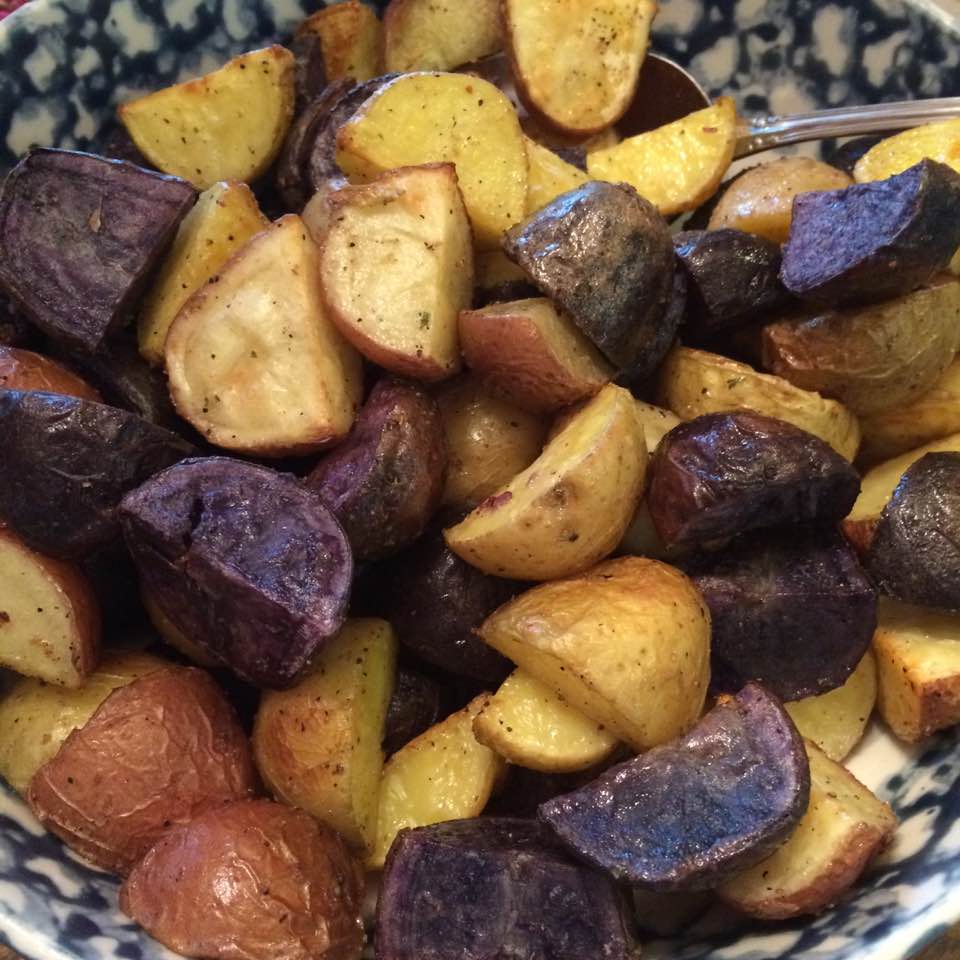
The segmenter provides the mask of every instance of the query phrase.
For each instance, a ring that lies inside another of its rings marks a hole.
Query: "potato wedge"
[[[802,737],[814,742],[831,760],[839,763],[849,754],[861,739],[873,711],[877,696],[877,675],[876,662],[872,653],[868,650],[854,671],[843,685],[818,696],[813,696],[784,704]]]
[[[395,169],[367,185],[346,187],[330,195],[331,223],[320,244],[320,279],[327,313],[344,337],[370,360],[398,374],[429,381],[442,380],[459,370],[460,356],[457,322],[458,312],[471,304],[473,285],[473,252],[470,226],[453,164],[445,163]]]
[[[485,500],[461,522],[445,531],[447,543],[459,556],[488,574],[522,580],[546,580],[576,574],[602,559],[614,549],[628,526],[643,488],[647,462],[645,442],[634,412],[632,396],[625,389],[608,384],[570,419],[566,426],[548,443],[540,457],[502,489]]]
[[[951,166],[960,173],[960,119],[950,119],[913,128],[883,139],[862,156],[854,168],[854,179],[860,183],[886,179],[904,171],[924,159],[931,159]]]
[[[478,630],[481,638],[564,699],[567,703],[641,751],[685,733],[701,715],[709,679],[710,618],[702,599],[686,575],[658,561],[627,557],[604,563],[576,577],[535,587],[496,610]]]
[[[817,914],[834,905],[857,880],[872,859],[890,842],[898,822],[888,803],[881,801],[846,770],[808,741],[806,745],[810,767],[811,789],[808,809],[785,844],[770,857],[721,885],[717,891],[722,900],[750,916],[766,920],[785,919],[806,914]]]
[[[587,170],[591,178],[631,184],[643,196],[656,205],[664,217],[695,209],[715,192],[732,161],[736,140],[736,109],[732,98],[722,96],[713,105],[653,131],[628,138],[608,149],[591,152],[587,159]]]
[[[270,167],[280,150],[294,111],[294,55],[283,47],[276,45],[237,56],[216,71],[201,77],[157,91],[121,105],[117,114],[137,146],[155,168],[189,181],[202,191],[222,180],[254,181]]]
[[[793,385],[781,378],[759,373],[749,366],[712,353],[679,346],[673,349],[661,367],[657,402],[671,410],[685,421],[703,414],[736,410],[751,410],[787,421],[823,439],[848,460],[853,460],[859,446],[860,430],[855,415],[839,403]]]
[[[382,39],[382,26],[373,9],[359,0],[347,0],[321,8],[306,19],[297,30],[297,37],[311,33],[320,39],[325,74],[328,83],[343,78],[349,78],[358,82],[369,80],[383,72],[380,68]]]
[[[604,727],[568,705],[565,700],[550,688],[519,668],[513,672],[490,699],[474,720],[473,729],[476,738],[511,763],[544,772],[572,772],[584,770],[610,757],[619,742]]]
[[[682,422],[676,414],[666,408],[635,399],[634,408],[634,413],[643,432],[649,454],[653,454],[660,442],[667,433]]]
[[[529,172],[526,212],[529,214],[535,212],[560,195],[574,189],[587,181],[588,177],[586,173],[569,163],[552,150],[527,137],[524,138],[527,153]]]
[[[461,312],[459,319],[460,343],[466,363],[491,391],[532,412],[552,412],[592,395],[614,378],[614,368],[580,330],[547,299],[538,298],[491,305],[480,309]]]
[[[349,621],[312,662],[309,673],[290,691],[264,693],[255,721],[252,743],[256,765],[269,790],[282,802],[299,807],[338,831],[352,847],[365,854],[371,852],[376,833],[377,791],[384,759],[381,746],[396,667],[396,641],[390,625],[383,620],[359,619]]]
[[[14,790],[23,795],[36,771],[55,756],[71,732],[84,726],[106,697],[116,688],[167,665],[162,659],[144,653],[129,651],[106,653],[95,671],[88,676],[83,686],[73,690],[50,684],[34,678],[23,678],[17,681],[0,701],[0,774]]]
[[[190,297],[216,274],[232,255],[269,224],[260,211],[252,191],[245,183],[224,181],[215,184],[201,194],[196,204],[182,222],[173,243],[144,301],[138,323],[138,342],[141,355],[152,365],[163,365],[166,336],[177,314]]]
[[[383,27],[383,59],[385,71],[403,73],[426,70],[448,71],[499,52],[502,45],[499,0],[473,0],[466,4],[451,0],[391,0],[384,12]]]
[[[269,456],[312,453],[348,434],[362,390],[360,358],[329,321],[322,302],[317,248],[299,217],[287,216],[259,235],[228,262],[219,276],[195,293],[174,320],[166,340],[165,356],[171,394],[178,412],[214,444],[239,452]]]
[[[650,27],[657,9],[655,0],[619,0],[599,4],[596,0],[548,0],[503,0],[506,46],[518,92],[530,111],[562,132],[572,136],[587,136],[611,126],[623,115],[634,96],[640,69],[648,46]]]
[[[960,614],[905,604],[888,598],[882,598],[879,611],[879,624],[873,640],[873,650],[876,657],[878,678],[878,712],[897,737],[909,743],[916,743],[938,731],[960,723]]]
[[[85,381],[65,367],[50,358],[31,351],[15,347],[0,345],[0,388],[25,391],[35,390],[66,395],[102,403],[101,395]]]
[[[487,804],[495,784],[505,769],[503,760],[493,751],[476,741],[472,728],[474,719],[490,697],[482,694],[461,710],[435,725],[395,753],[384,767],[379,790],[376,844],[366,864],[369,869],[380,869],[397,833],[404,829],[478,816]]]
[[[96,596],[91,585],[79,568],[68,562],[40,554],[31,549],[11,531],[0,527],[0,580],[4,585],[0,602],[0,666],[59,686],[74,688],[82,686],[95,667],[99,652],[100,636],[100,612]]]
[[[491,83],[473,76],[438,73],[406,74],[382,86],[338,132],[336,161],[352,181],[367,182],[392,168],[436,162],[456,164],[457,177],[480,249],[496,249],[503,232],[524,217],[528,182],[526,149],[517,116],[509,100]]]

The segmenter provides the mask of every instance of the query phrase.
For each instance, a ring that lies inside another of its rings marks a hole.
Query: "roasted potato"
[[[330,195],[331,224],[320,242],[320,280],[327,313],[344,337],[368,359],[398,374],[432,382],[456,373],[461,363],[456,316],[471,304],[473,287],[473,251],[470,225],[453,163],[438,163],[392,170],[367,185],[346,187]]]
[[[844,306],[880,301],[905,294],[926,283],[948,266],[960,244],[960,175],[944,164],[926,160],[884,181],[854,185],[840,190],[802,194],[795,199],[789,238],[783,250],[781,279],[788,290],[802,299],[821,306]]]
[[[9,389],[23,391],[38,391],[60,394],[102,403],[100,395],[92,386],[61,364],[45,356],[20,348],[0,345],[0,389]]]
[[[351,179],[366,182],[393,168],[426,163],[453,163],[479,248],[495,249],[504,230],[521,220],[525,211],[527,188],[527,155],[519,123],[510,101],[491,83],[473,76],[438,73],[406,74],[381,86],[336,133],[337,163]]]
[[[960,150],[960,120],[952,119],[912,128],[883,139],[862,156],[855,166],[853,173],[856,181],[861,183],[886,179],[900,173],[925,159],[935,160],[957,169]]]
[[[124,498],[121,510],[125,539],[140,573],[144,588],[178,629],[226,663],[239,677],[264,688],[290,687],[316,653],[340,627],[344,619],[352,577],[352,554],[343,530],[318,496],[295,479],[255,465],[224,458],[195,459],[163,472]]]
[[[0,286],[0,345],[7,347],[12,347],[28,349],[37,345],[39,338],[39,331],[29,323],[23,314],[3,292],[2,286]]]
[[[239,55],[212,73],[166,88],[120,105],[118,115],[138,148],[155,168],[189,181],[202,191],[223,180],[252,182],[266,172],[279,152],[293,116],[295,92],[294,55],[287,49],[277,45]]]
[[[612,5],[583,0],[562,4],[544,3],[539,0],[503,0],[505,43],[518,93],[531,113],[568,136],[588,136],[613,125],[625,113],[634,96],[641,67],[648,47],[650,27],[657,9],[655,0],[623,0]]]
[[[208,675],[193,668],[167,667],[148,673],[111,692],[84,725],[70,733],[55,756],[38,770],[29,783],[26,800],[41,823],[87,860],[106,870],[123,875],[129,872],[171,825],[186,823],[204,811],[254,794],[255,776],[248,741],[223,693]]]
[[[853,177],[856,165],[863,156],[884,138],[884,134],[867,134],[855,138],[842,140],[832,147],[825,150],[825,160],[830,165]]]
[[[120,908],[168,948],[182,954],[227,960],[248,960],[252,957],[273,957],[288,960],[354,960],[359,957],[364,938],[361,910],[363,894],[363,872],[336,834],[301,811],[264,800],[246,800],[213,810],[169,831],[134,869],[120,891]]]
[[[189,637],[166,615],[161,607],[146,590],[140,589],[140,600],[143,610],[162,641],[194,665],[210,669],[223,666],[223,661],[199,641]]]
[[[960,723],[960,615],[907,604],[881,597],[878,627],[873,640],[873,649],[877,662],[879,714],[896,736],[909,743],[916,743],[938,731]]]
[[[685,575],[658,561],[627,557],[604,563],[576,577],[534,587],[491,614],[477,632],[483,640],[560,696],[571,706],[638,750],[645,750],[685,733],[700,717],[709,678],[710,616],[699,594]]]
[[[474,699],[468,706],[435,725],[403,747],[386,762],[380,784],[376,844],[366,864],[371,869],[381,868],[398,833],[409,828],[479,816],[490,797],[495,783],[505,768],[499,756],[474,738],[471,725],[488,698],[485,694]]]
[[[502,45],[499,0],[475,0],[468,4],[430,0],[391,0],[384,11],[383,28],[383,60],[386,70],[403,73],[426,70],[446,71],[491,55],[499,51]]]
[[[323,47],[320,37],[313,32],[298,32],[287,46],[294,57],[294,117],[315,98],[322,94],[327,85],[327,79],[323,53]]]
[[[608,555],[619,542],[632,517],[643,488],[647,462],[646,445],[633,409],[633,399],[625,389],[608,384],[581,408],[549,442],[540,457],[502,489],[485,500],[462,521],[444,532],[448,545],[460,557],[489,574],[523,580],[548,580],[580,572]]]
[[[712,689],[732,693],[749,680],[757,680],[786,702],[824,693],[845,683],[867,651],[876,623],[877,593],[848,544],[830,527],[803,526],[744,535],[718,552],[683,560],[682,564],[709,607],[712,626]]]
[[[91,352],[125,319],[148,277],[197,197],[190,184],[127,163],[64,150],[33,150],[8,174],[0,193],[0,289],[49,337]]]
[[[538,292],[522,269],[507,258],[501,250],[477,253],[475,260],[475,287],[474,306],[478,309],[495,303],[533,298],[538,296]]]
[[[695,209],[715,192],[732,161],[737,137],[737,119],[734,101],[729,97],[721,97],[712,105],[652,131],[627,138],[614,146],[590,152],[587,159],[587,169],[591,178],[616,182],[628,182],[667,218]]]
[[[376,923],[376,956],[382,960],[478,960],[498,956],[580,960],[602,957],[606,960],[630,960],[637,955],[619,891],[609,877],[564,855],[547,829],[531,820],[487,817],[475,820],[440,824],[403,832],[393,847],[384,872]]]
[[[546,772],[573,772],[587,769],[609,758],[617,747],[618,740],[602,726],[568,705],[564,699],[550,688],[522,670],[515,670],[488,701],[474,721],[473,732],[478,741],[488,746],[511,763]]]
[[[747,915],[765,920],[785,919],[804,914],[817,914],[834,905],[858,879],[871,860],[890,842],[897,825],[897,820],[889,805],[881,801],[846,770],[808,742],[806,746],[809,762],[811,786],[809,804],[803,816],[787,840],[773,855],[720,885],[717,891],[722,900]]]
[[[87,676],[84,686],[71,690],[32,678],[21,678],[0,698],[0,774],[14,790],[24,795],[32,777],[44,764],[53,759],[71,732],[83,727],[113,690],[168,665],[159,658],[141,652],[113,651],[105,654],[96,670]]]
[[[49,393],[8,390],[0,392],[0,448],[4,453],[0,466],[0,521],[7,523],[32,549],[64,559],[86,558],[117,539],[120,533],[117,509],[124,494],[167,466],[196,453],[196,448],[185,440],[130,413],[98,403]]]
[[[749,410],[788,422],[824,440],[846,459],[853,460],[859,446],[860,430],[856,417],[842,405],[811,391],[803,390],[780,378],[759,373],[749,366],[712,353],[679,346],[671,350],[660,370],[656,401],[685,420],[709,413]]]
[[[251,241],[227,263],[221,273],[192,296],[177,315],[165,342],[165,357],[171,395],[178,412],[213,444],[234,451],[265,456],[308,454],[343,439],[349,432],[362,391],[361,359],[329,320],[322,301],[318,250],[300,217],[286,216]]]
[[[651,464],[649,487],[646,499],[657,532],[668,547],[725,539],[755,528],[807,522],[838,522],[848,514],[859,493],[859,477],[853,466],[821,439],[782,420],[744,411],[699,416],[671,430],[660,442]]]
[[[765,858],[787,838],[806,810],[810,789],[810,771],[801,738],[778,700],[758,684],[748,684],[735,696],[720,701],[689,733],[613,768],[583,788],[542,804],[538,814],[578,856],[612,873],[617,880],[657,891],[706,889]]]
[[[459,318],[460,343],[466,363],[490,391],[534,412],[551,412],[591,396],[614,377],[614,369],[575,325],[544,297],[507,303],[498,303],[476,310],[462,311]]]
[[[250,188],[245,183],[222,181],[214,184],[201,194],[196,204],[183,220],[172,244],[143,302],[138,321],[138,340],[141,354],[150,364],[163,365],[165,343],[169,329],[179,311],[194,293],[219,272],[228,259],[257,233],[269,226]]]
[[[670,410],[639,400],[635,400],[634,407],[634,412],[642,430],[649,453],[653,455],[664,437],[682,422],[679,417]]]
[[[301,808],[333,828],[362,855],[370,852],[375,839],[378,789],[384,759],[381,746],[396,667],[396,641],[389,624],[381,620],[350,620],[311,663],[308,673],[292,690],[264,693],[256,718],[252,741],[256,765],[267,787],[278,800]]]
[[[564,160],[559,154],[525,136],[525,142],[528,161],[528,189],[526,211],[528,215],[537,211],[560,195],[577,188],[588,181],[588,177],[584,171]]]
[[[380,72],[381,50],[383,39],[382,26],[374,10],[359,0],[346,0],[322,8],[307,18],[298,28],[297,36],[311,35],[319,38],[326,78],[329,83],[344,78],[360,82],[372,79]]]
[[[400,666],[397,672],[386,716],[383,749],[387,755],[392,754],[436,723],[440,718],[440,686],[424,673]]]

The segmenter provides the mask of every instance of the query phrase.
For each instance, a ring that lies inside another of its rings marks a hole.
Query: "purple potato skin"
[[[295,57],[295,82],[296,104],[299,108],[322,94],[327,85],[326,69],[320,37],[311,31],[301,31],[290,42],[289,48]]]
[[[541,805],[539,815],[576,855],[610,872],[616,880],[659,892],[708,889],[767,857],[783,842],[807,809],[810,787],[809,767],[803,742],[781,703],[759,684],[748,684],[734,697],[723,699],[686,735],[612,768],[591,784]]]
[[[383,746],[386,754],[391,755],[435,724],[441,717],[441,701],[440,690],[436,682],[422,673],[401,666],[398,671],[387,713]]]
[[[885,138],[887,134],[872,134],[854,138],[834,147],[824,159],[830,165],[844,172],[853,177],[856,165],[866,153]]]
[[[134,414],[107,405],[51,393],[8,390],[0,392],[0,517],[36,551],[70,560],[83,559],[120,538],[118,507],[123,496],[158,472],[197,453],[197,448],[181,437]]]
[[[960,609],[960,453],[944,452],[927,454],[911,465],[902,477],[880,519],[867,554],[867,568],[883,592],[908,603],[953,610]]]
[[[738,538],[721,550],[678,563],[690,575],[710,609],[712,628],[712,689],[721,692],[737,691],[746,681],[757,680],[786,702],[826,692],[844,684],[868,648],[877,623],[877,593],[847,541],[832,527],[797,527],[757,531]]]
[[[120,511],[126,542],[139,571],[143,587],[169,619],[188,636],[196,639],[244,680],[261,687],[281,689],[292,685],[312,657],[344,622],[354,567],[348,541],[339,524],[317,495],[293,477],[260,466],[221,457],[188,460],[161,473],[124,498]]]
[[[5,346],[30,349],[37,346],[40,334],[29,323],[19,310],[0,292],[0,346]]]
[[[356,560],[371,560],[391,555],[420,536],[439,507],[445,485],[447,469],[446,438],[437,402],[418,385],[386,377],[376,383],[346,440],[319,462],[306,479],[307,486],[316,491],[337,517],[346,532]]]
[[[27,318],[51,338],[91,352],[126,318],[150,273],[166,249],[183,217],[196,202],[196,190],[184,180],[155,173],[126,162],[71,151],[44,149],[31,151],[8,175],[0,195],[0,288],[21,308]]]
[[[820,307],[848,306],[894,298],[918,288],[947,266],[960,245],[960,176],[947,165],[925,159],[909,169],[885,180],[858,184],[839,190],[809,192],[795,197],[789,238],[783,250],[781,278],[789,292]]]
[[[484,817],[401,831],[387,857],[377,912],[375,955],[378,960],[489,960],[521,957],[527,960],[631,960],[636,956],[636,948],[620,891],[608,876],[567,856],[543,826],[532,820]]]
[[[668,546],[699,544],[730,537],[755,528],[813,521],[838,522],[848,514],[859,494],[860,480],[856,470],[824,441],[784,421],[747,411],[704,415],[677,426],[663,438],[652,461],[647,503],[657,532]]]

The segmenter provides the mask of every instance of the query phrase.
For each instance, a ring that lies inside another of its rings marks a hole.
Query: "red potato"
[[[0,388],[27,391],[33,390],[66,395],[96,402],[102,402],[99,394],[94,388],[60,364],[38,353],[13,347],[0,346]]]

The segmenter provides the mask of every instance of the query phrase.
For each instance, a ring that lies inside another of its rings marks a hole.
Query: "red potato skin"
[[[133,870],[120,892],[120,908],[163,944],[182,955],[223,960],[358,960],[364,937],[361,913],[363,872],[338,835],[303,812],[265,800],[248,800],[210,811],[168,832]]]
[[[71,396],[95,402],[102,402],[101,396],[93,387],[58,363],[38,353],[13,347],[0,346],[0,388],[27,391],[41,391]]]
[[[202,812],[255,794],[256,776],[248,740],[224,694],[205,672],[190,668],[170,667],[145,676],[111,694],[84,727],[71,733],[57,755],[35,773],[26,795],[31,809],[44,826],[92,864],[119,875],[126,875],[171,825],[187,823]]]

